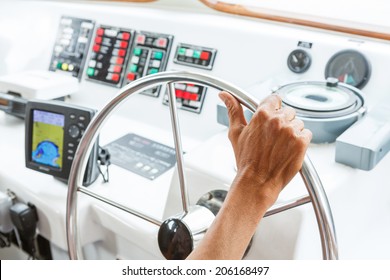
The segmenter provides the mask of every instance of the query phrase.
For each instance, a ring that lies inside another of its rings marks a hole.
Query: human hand
[[[281,107],[281,98],[276,95],[270,95],[260,103],[250,122],[246,122],[241,105],[233,96],[226,92],[221,92],[219,95],[224,102],[228,110],[229,120],[230,124],[229,131],[229,138],[232,144],[236,160],[237,168],[237,173],[236,180],[240,180],[241,184],[233,184],[231,188],[238,187],[243,189],[249,197],[253,195],[258,199],[260,204],[267,209],[275,202],[280,192],[301,168],[306,151],[312,137],[311,132],[304,128],[304,123],[300,120],[295,118],[295,110],[290,107]]]

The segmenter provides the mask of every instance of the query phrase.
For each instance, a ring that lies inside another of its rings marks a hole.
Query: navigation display
[[[34,110],[33,113],[32,142],[32,152],[31,157],[32,161],[41,164],[60,169],[62,168],[63,158],[64,132],[65,117],[61,114],[38,110]]]

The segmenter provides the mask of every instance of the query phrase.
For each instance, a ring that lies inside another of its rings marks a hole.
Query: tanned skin
[[[295,110],[289,107],[282,107],[281,100],[278,95],[271,95],[260,103],[250,122],[246,122],[242,107],[236,99],[228,93],[222,91],[219,95],[227,107],[230,125],[229,130],[229,136],[235,155],[237,167],[237,174],[231,186],[225,201],[217,216],[201,242],[188,257],[188,259],[217,259],[221,260],[236,259],[241,259],[260,221],[266,212],[275,202],[282,189],[286,186],[301,168],[307,148],[313,135],[309,130],[305,129],[302,121],[295,118]]]

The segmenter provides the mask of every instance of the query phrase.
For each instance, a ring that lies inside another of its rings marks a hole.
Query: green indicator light
[[[61,69],[62,67],[62,63],[60,62],[58,62],[56,67],[57,69]]]
[[[202,52],[198,51],[195,50],[193,54],[193,58],[200,58],[201,54],[201,53]]]
[[[138,68],[138,66],[133,64],[130,66],[130,72],[134,72],[133,73],[137,72]]]
[[[154,55],[154,59],[161,60],[163,57],[163,52],[155,52]]]
[[[186,49],[184,48],[180,48],[178,51],[178,55],[185,55]]]
[[[148,73],[151,74],[153,74],[158,73],[158,69],[153,68],[151,69],[150,69]]]
[[[143,50],[139,48],[135,48],[134,51],[134,55],[139,56],[141,55],[142,51]]]
[[[88,68],[87,73],[88,76],[94,76],[95,70],[94,68]]]

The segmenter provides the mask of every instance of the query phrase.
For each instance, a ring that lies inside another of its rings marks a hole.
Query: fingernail
[[[219,97],[224,103],[226,99],[226,98],[223,93],[219,93]]]

